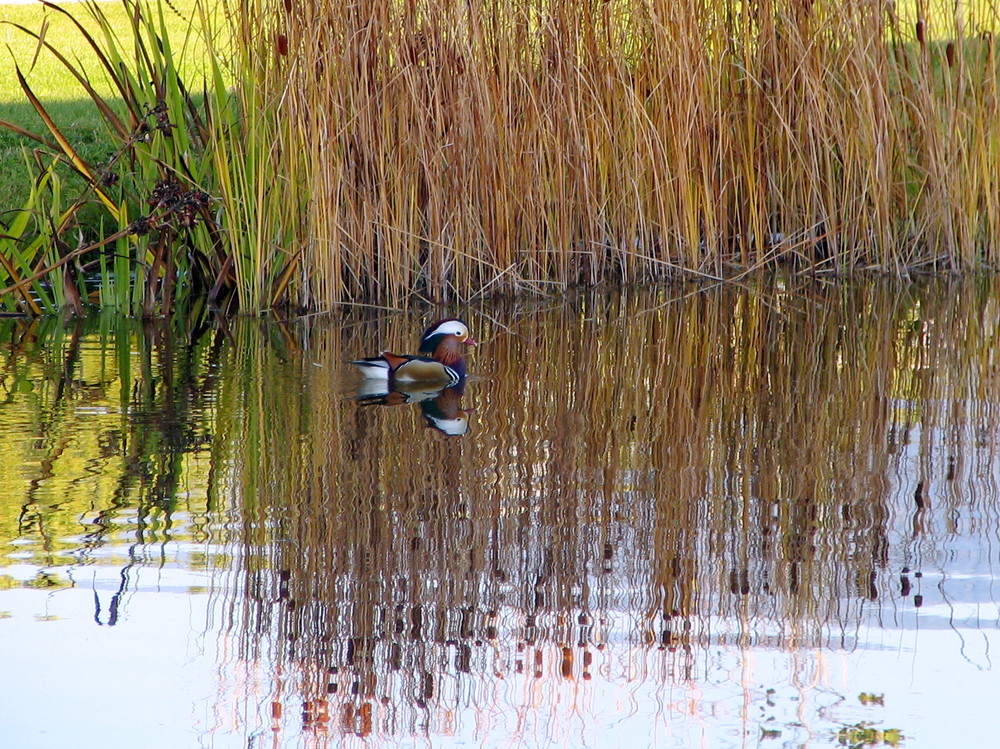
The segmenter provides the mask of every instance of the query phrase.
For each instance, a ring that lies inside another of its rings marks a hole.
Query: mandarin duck
[[[441,383],[442,387],[460,382],[466,377],[466,369],[462,354],[462,345],[476,345],[464,321],[452,318],[439,321],[427,329],[421,339],[417,355],[399,355],[386,351],[381,356],[360,359],[352,361],[369,380],[384,382],[392,389],[398,384],[415,383]]]

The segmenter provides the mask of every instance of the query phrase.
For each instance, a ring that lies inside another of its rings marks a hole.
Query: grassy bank
[[[168,315],[196,304],[232,307],[232,246],[240,237],[223,229],[236,224],[226,160],[237,148],[244,131],[238,102],[232,94],[228,28],[217,3],[188,2],[138,3],[122,2],[17,7],[3,18],[5,31],[20,40],[5,77],[5,97],[21,100],[3,108],[3,127],[17,138],[4,155],[21,160],[23,178],[0,220],[0,298],[8,309],[37,313],[66,307],[81,313],[89,303],[147,316]],[[223,222],[218,206],[224,202],[229,209]],[[67,101],[70,90],[85,99]]]
[[[210,48],[209,61],[233,75],[235,102],[217,79],[208,103],[233,117],[223,126],[209,113],[197,159],[183,157],[183,171],[197,160],[202,177],[189,181],[215,198],[209,241],[205,287],[229,287],[244,311],[283,305],[320,309],[360,300],[402,305],[415,296],[441,301],[523,289],[548,290],[612,280],[643,281],[677,277],[723,278],[783,263],[817,272],[967,270],[996,267],[1000,245],[1000,116],[995,37],[999,9],[989,2],[959,3],[788,2],[653,4],[630,0],[471,4],[454,0],[382,0],[357,6],[319,0],[212,3],[228,20],[203,38],[178,21],[197,5],[151,6],[176,49],[231,35],[238,43]],[[36,48],[31,38],[15,55],[26,68]],[[178,66],[190,92],[202,71]],[[84,141],[93,125],[74,119]],[[93,158],[107,145],[94,135]],[[148,266],[152,251],[131,255]]]
[[[105,133],[106,126],[97,109],[68,69],[44,49],[36,54],[39,41],[17,27],[37,32],[44,29],[44,39],[80,64],[80,68],[93,72],[93,87],[120,113],[124,111],[124,105],[108,78],[101,74],[98,60],[93,50],[81,41],[79,32],[69,17],[51,11],[40,3],[23,5],[0,5],[0,45],[10,52],[0,55],[0,117],[34,132],[45,132],[44,124],[25,96],[16,76],[16,66],[20,66],[33,91],[44,103],[83,158],[94,164],[107,159],[111,146]],[[191,23],[195,16],[195,0],[179,0],[171,3],[165,16],[172,39],[179,40],[178,64],[184,77],[196,83],[203,72],[206,49],[201,36],[192,32]],[[27,141],[10,131],[0,127],[0,169],[6,178],[0,183],[0,211],[22,206],[30,195],[30,178],[22,152]],[[115,2],[102,3],[101,8],[114,28],[127,29],[131,21],[125,5]],[[65,7],[92,33],[100,32],[97,22],[73,3]]]

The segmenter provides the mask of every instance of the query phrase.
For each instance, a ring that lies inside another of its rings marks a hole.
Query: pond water
[[[85,320],[0,320],[0,499],[0,743],[10,747],[647,746],[663,747],[988,746],[995,739],[1000,638],[1000,280],[845,286],[769,279],[721,288],[683,287],[526,300],[420,313],[356,312],[281,322],[241,319],[155,324],[101,317]],[[360,378],[346,360],[388,349],[413,351],[422,328],[442,314],[462,314],[481,343],[468,357],[471,375],[462,392],[394,398],[391,405],[356,398]]]

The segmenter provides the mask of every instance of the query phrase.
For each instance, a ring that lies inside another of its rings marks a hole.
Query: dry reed
[[[358,299],[400,305],[415,293],[439,300],[467,299],[477,294],[595,283],[604,280],[644,281],[693,274],[726,275],[787,260],[814,271],[848,272],[860,268],[901,275],[915,269],[976,269],[995,266],[1000,226],[1000,129],[994,32],[999,20],[993,4],[923,3],[897,11],[896,3],[848,0],[669,3],[665,2],[389,0],[358,4],[313,0],[261,0],[240,6],[238,18],[253,105],[273,106],[274,142],[265,145],[280,181],[259,184],[283,207],[273,216],[302,258],[289,282],[291,302],[322,309]]]

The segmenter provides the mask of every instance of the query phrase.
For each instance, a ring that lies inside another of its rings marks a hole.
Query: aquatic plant
[[[48,132],[43,136],[9,122],[0,123],[33,141],[37,178],[28,200],[0,234],[3,288],[0,297],[8,308],[32,312],[66,307],[80,313],[88,302],[148,317],[171,314],[179,305],[188,311],[191,305],[227,306],[230,302],[245,236],[259,238],[261,234],[225,230],[248,216],[232,199],[234,188],[244,197],[255,191],[241,182],[251,163],[239,146],[241,136],[252,131],[252,118],[244,118],[228,83],[231,74],[223,69],[223,56],[214,46],[227,36],[215,31],[216,14],[196,2],[197,17],[189,18],[188,34],[202,34],[205,66],[200,77],[201,93],[196,95],[178,72],[188,38],[174,51],[165,14],[180,12],[168,3],[140,3],[124,0],[130,27],[122,31],[96,2],[83,4],[76,16],[54,4],[44,3],[51,11],[70,18],[82,40],[98,61],[99,71],[84,70],[46,38],[45,30],[17,29],[37,39],[39,51],[50,53],[71,73],[103,118],[110,157],[102,164],[89,163],[79,153],[47,105],[36,96],[19,66],[15,71],[22,89]],[[66,170],[85,184],[84,194],[71,198],[63,186]],[[103,73],[119,98],[104,96],[90,78]],[[105,211],[99,221],[80,215],[95,198]],[[255,267],[269,268],[263,259]]]

